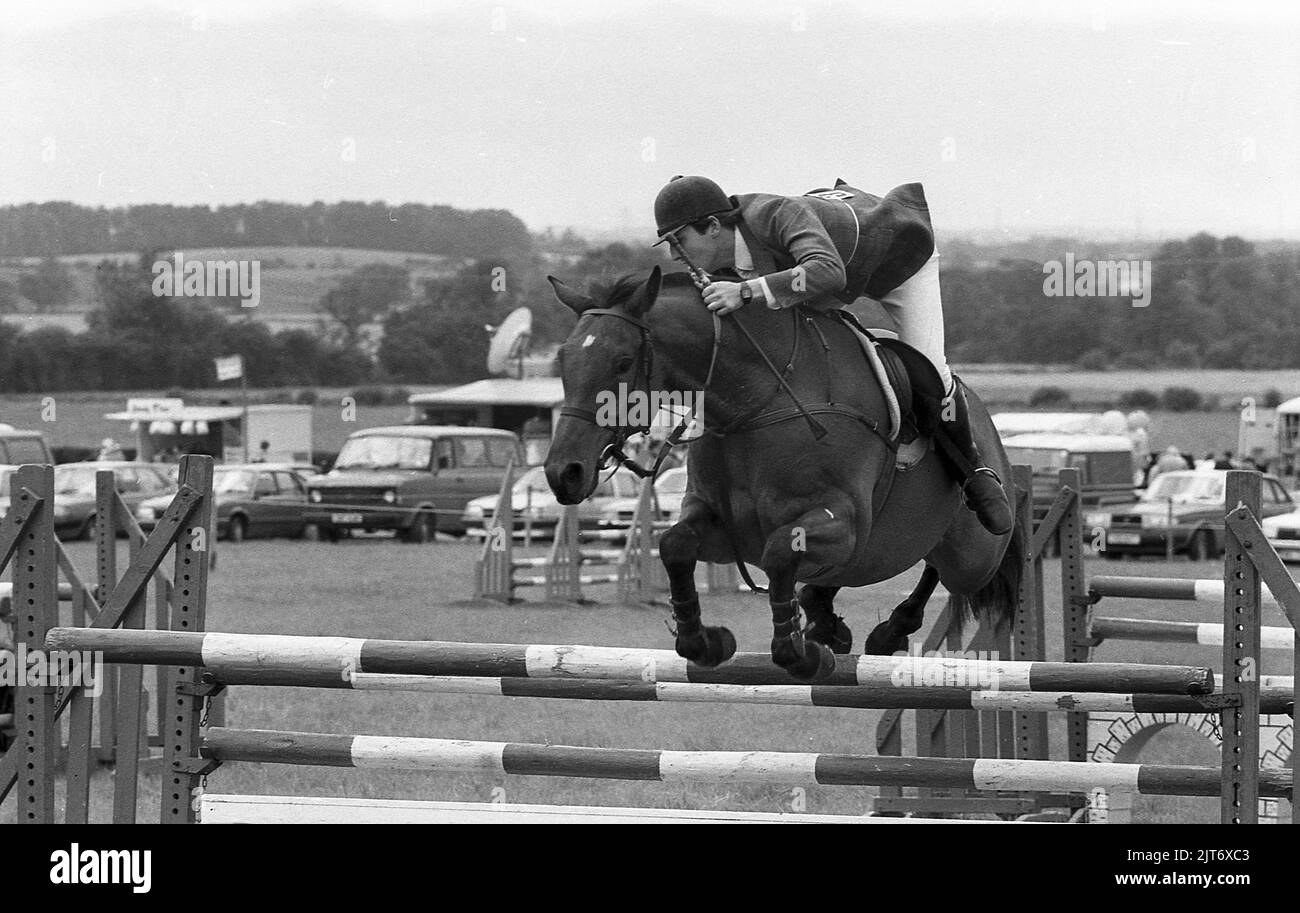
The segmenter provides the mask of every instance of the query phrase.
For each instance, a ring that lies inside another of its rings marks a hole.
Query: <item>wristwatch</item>
[[[752,300],[754,296],[752,289],[747,282],[740,282],[740,297],[743,304],[749,304]]]

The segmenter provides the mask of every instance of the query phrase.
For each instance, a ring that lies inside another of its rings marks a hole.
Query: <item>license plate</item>
[[[1141,540],[1140,534],[1128,532],[1111,532],[1107,537],[1107,541],[1114,544],[1123,545],[1139,545]]]
[[[360,524],[364,521],[361,513],[333,513],[331,516],[331,522],[337,524]]]

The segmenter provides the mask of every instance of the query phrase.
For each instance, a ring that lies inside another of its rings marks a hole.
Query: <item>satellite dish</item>
[[[522,377],[522,363],[530,342],[532,322],[531,311],[526,308],[518,308],[510,313],[495,331],[489,347],[487,366],[490,374],[501,375],[516,373]]]

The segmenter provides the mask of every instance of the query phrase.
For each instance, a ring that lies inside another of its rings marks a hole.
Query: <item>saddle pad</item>
[[[842,321],[855,335],[876,377],[887,403],[889,416],[889,439],[896,442],[903,426],[900,405],[894,387],[877,349],[877,342],[864,334],[850,321]]]

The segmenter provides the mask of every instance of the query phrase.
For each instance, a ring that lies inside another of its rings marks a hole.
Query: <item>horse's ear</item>
[[[662,270],[656,265],[645,283],[633,296],[629,303],[629,310],[639,316],[644,315],[654,306],[661,287],[662,277]]]
[[[549,275],[545,278],[552,286],[558,300],[579,315],[588,309],[595,307],[596,303],[589,297],[573,289],[560,280]]]

